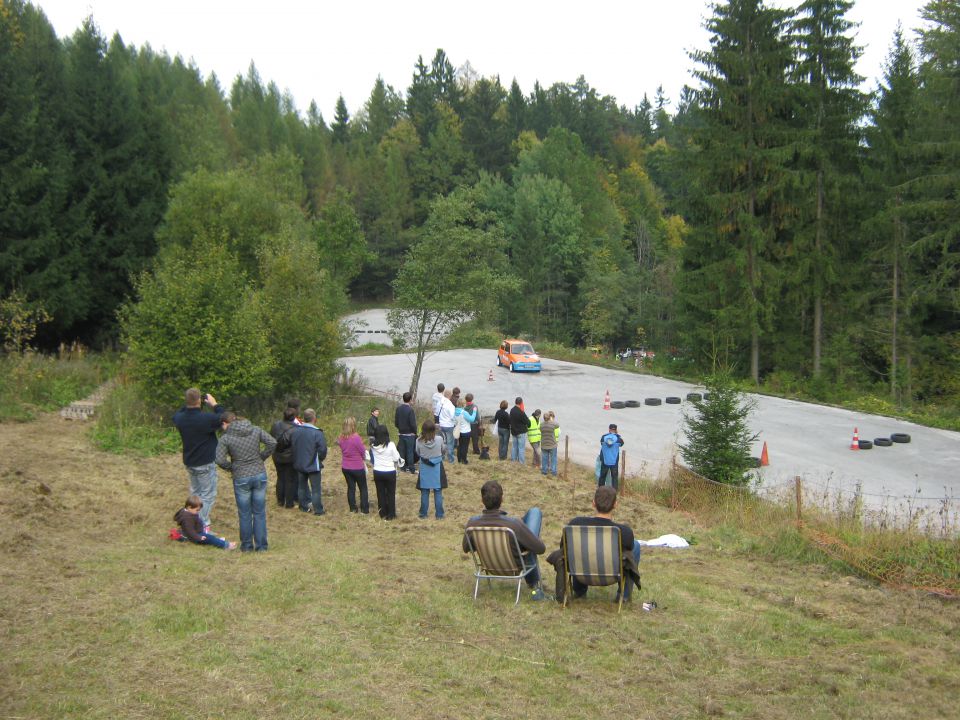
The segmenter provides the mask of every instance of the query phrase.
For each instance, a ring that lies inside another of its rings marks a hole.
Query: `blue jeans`
[[[242,552],[254,549],[254,544],[259,552],[268,549],[266,517],[266,498],[267,476],[265,472],[255,476],[234,479],[234,488],[239,520],[241,547]]]
[[[506,460],[508,456],[510,440],[510,432],[509,428],[498,428],[498,441],[499,439],[498,456],[499,460]]]
[[[534,570],[526,576],[526,581],[529,587],[536,588],[540,583],[541,579],[538,560],[538,555],[528,552],[523,555],[525,567],[534,566]],[[523,518],[523,522],[531,531],[535,535],[539,537],[542,524],[542,511],[537,507],[531,507],[525,514]]]
[[[513,436],[511,450],[511,460],[519,462],[522,464],[525,463],[525,450],[527,442],[527,433],[523,433],[519,435]]]
[[[572,578],[572,587],[574,597],[583,597],[586,593],[589,587],[579,582],[576,578]],[[635,563],[639,570],[641,554],[641,544],[635,539],[632,552]],[[629,601],[631,597],[634,584],[628,579],[624,590],[623,597],[624,601]]]
[[[404,460],[404,464],[400,471],[415,473],[415,466],[416,462],[415,457],[416,435],[405,435],[401,434],[398,438],[397,447],[399,453]]]
[[[444,439],[446,454],[446,459],[448,463],[453,463],[455,460],[455,453],[457,442],[454,438],[453,433],[453,427],[448,428],[442,427],[438,427]]]
[[[206,533],[204,533],[200,536],[206,539],[202,542],[197,542],[193,544],[217,547],[225,550],[228,546],[228,542],[214,535]]]
[[[541,466],[541,470],[542,474],[552,473],[556,477],[558,473],[557,468],[558,448],[553,448],[551,449],[542,449]]]
[[[190,495],[197,495],[203,503],[199,513],[205,527],[210,525],[210,514],[216,499],[218,479],[217,474],[217,467],[214,462],[207,465],[192,467],[186,466],[189,477]]]
[[[435,515],[438,520],[444,518],[444,511],[442,489],[438,488],[432,490],[434,497]],[[429,508],[429,500],[431,489],[421,489],[421,501],[419,513],[419,518],[424,519],[428,516]]]
[[[324,510],[322,502],[321,483],[321,471],[309,473],[298,473],[299,478],[298,487],[298,502],[300,510],[305,512],[309,510],[311,502],[314,514],[324,514]]]

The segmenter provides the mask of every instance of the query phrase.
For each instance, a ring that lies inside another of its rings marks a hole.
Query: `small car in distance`
[[[509,368],[511,372],[540,372],[542,368],[540,359],[529,342],[513,339],[508,339],[503,341],[499,347],[497,360],[498,366]]]

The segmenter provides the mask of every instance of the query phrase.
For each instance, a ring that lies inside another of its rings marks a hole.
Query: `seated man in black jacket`
[[[537,556],[545,552],[545,546],[539,536],[542,519],[542,513],[539,508],[534,507],[529,509],[522,520],[509,516],[501,509],[503,490],[499,482],[491,480],[484,483],[481,489],[481,496],[484,507],[483,514],[470,518],[465,527],[507,527],[513,530],[523,552],[523,559],[526,567],[534,566],[534,570],[526,575],[526,581],[532,592],[532,599],[537,601],[545,599],[540,580],[540,574]],[[464,552],[470,552],[469,540],[465,532],[462,545]]]
[[[635,540],[633,530],[628,525],[614,522],[611,518],[617,502],[617,490],[610,486],[601,486],[596,489],[593,504],[596,514],[592,516],[581,516],[571,519],[567,525],[592,526],[615,526],[619,528],[623,563],[627,575],[623,598],[624,602],[630,602],[632,591],[634,584],[639,585],[639,565],[641,553],[641,545]],[[565,591],[564,580],[563,554],[561,549],[551,553],[547,560],[557,570],[556,597],[559,603],[563,601]],[[581,598],[586,595],[588,587],[573,577],[572,582],[573,598]],[[619,601],[619,594],[615,600]]]

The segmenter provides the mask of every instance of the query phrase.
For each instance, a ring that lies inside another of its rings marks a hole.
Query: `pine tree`
[[[759,382],[761,334],[770,326],[775,294],[779,281],[775,257],[778,224],[776,200],[783,187],[787,149],[791,139],[788,126],[789,92],[785,76],[794,56],[784,34],[788,13],[767,7],[759,0],[732,0],[714,7],[714,16],[705,24],[712,37],[710,50],[691,54],[701,67],[695,74],[703,85],[698,97],[700,128],[693,134],[697,147],[697,184],[701,190],[698,232],[692,233],[685,252],[686,298],[697,323],[713,328],[715,347],[729,347],[740,342],[744,334],[749,340],[750,376]]]
[[[834,293],[839,279],[838,265],[842,258],[841,238],[851,235],[850,208],[844,199],[858,189],[859,122],[865,111],[865,99],[858,89],[863,79],[852,69],[861,52],[848,35],[855,25],[844,17],[854,5],[850,0],[806,0],[797,9],[797,16],[792,23],[792,37],[797,47],[798,59],[793,71],[800,131],[796,157],[800,226],[797,230],[790,265],[793,285],[801,289],[798,295],[812,302],[812,371],[815,376],[820,374],[824,328],[824,305]]]
[[[344,99],[342,93],[338,97],[335,108],[334,122],[331,127],[332,131],[332,138],[334,143],[342,145],[348,142],[350,134],[350,116]]]

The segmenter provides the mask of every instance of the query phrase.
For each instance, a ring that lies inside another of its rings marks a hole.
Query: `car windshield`
[[[511,347],[511,352],[517,354],[533,354],[533,349],[530,344],[526,343],[513,343]]]

